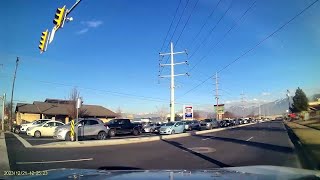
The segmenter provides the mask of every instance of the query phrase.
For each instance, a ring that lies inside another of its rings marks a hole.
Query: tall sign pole
[[[77,124],[79,121],[79,109],[81,108],[81,104],[82,102],[81,98],[78,97],[77,99],[76,106],[76,111],[77,115],[76,120]],[[78,141],[78,124],[76,127],[76,141]]]

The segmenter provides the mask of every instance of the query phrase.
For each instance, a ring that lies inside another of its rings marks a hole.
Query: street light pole
[[[10,131],[12,127],[13,113],[12,111],[13,107],[13,98],[14,90],[16,75],[17,70],[19,61],[19,57],[17,57],[16,62],[15,70],[14,75],[12,87],[11,97],[10,110],[11,113],[10,114],[9,129]]]

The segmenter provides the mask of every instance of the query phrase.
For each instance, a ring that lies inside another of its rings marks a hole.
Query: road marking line
[[[16,164],[41,164],[56,163],[71,162],[87,161],[89,161],[93,160],[93,158],[89,158],[87,159],[83,159],[67,160],[62,160],[52,161],[48,161],[32,162],[16,162]]]
[[[207,140],[212,138],[205,138],[201,140]]]
[[[9,132],[11,133],[9,134],[13,134],[26,148],[31,147],[32,147],[32,145],[20,136],[14,133]]]
[[[245,141],[249,141],[254,137],[250,137],[250,138]]]

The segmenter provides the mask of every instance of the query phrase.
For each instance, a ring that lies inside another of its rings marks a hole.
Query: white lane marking
[[[254,137],[250,137],[250,138],[245,141],[249,141]]]
[[[205,138],[201,140],[207,140],[212,138]]]
[[[43,141],[41,140],[46,141],[58,141],[53,139],[47,138],[48,139],[41,138],[43,139],[38,138],[40,139],[25,139],[29,141],[30,140]]]
[[[32,145],[20,136],[14,133],[9,132],[9,133],[14,135],[26,148],[31,147],[32,147]]]
[[[66,160],[62,160],[52,161],[48,161],[32,162],[16,162],[16,164],[41,164],[56,163],[71,162],[87,161],[90,161],[94,159],[92,158],[88,158],[86,159],[82,159]]]

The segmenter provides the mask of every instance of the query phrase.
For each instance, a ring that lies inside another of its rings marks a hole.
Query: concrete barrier
[[[146,142],[157,141],[163,139],[171,139],[187,137],[200,134],[206,134],[225,130],[247,126],[255,124],[256,123],[250,123],[248,124],[243,124],[241,125],[222,128],[192,132],[183,133],[179,134],[167,135],[154,136],[150,137],[128,138],[124,139],[118,139],[98,140],[83,141],[75,142],[68,142],[64,141],[45,144],[39,145],[30,146],[27,148],[67,148],[88,147],[102,146],[119,145],[126,144],[141,143]]]

